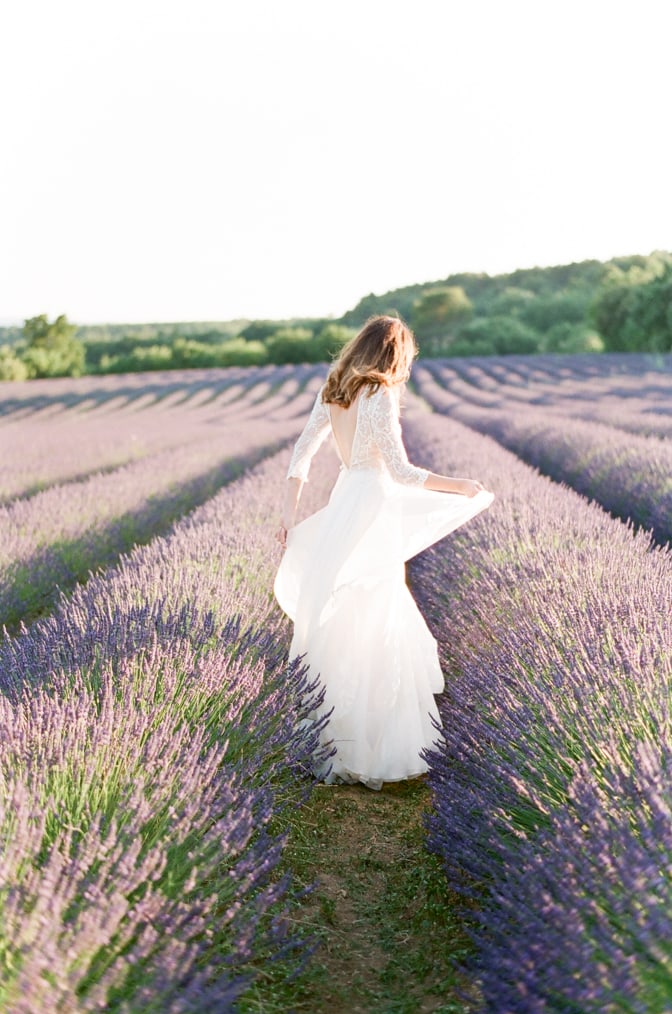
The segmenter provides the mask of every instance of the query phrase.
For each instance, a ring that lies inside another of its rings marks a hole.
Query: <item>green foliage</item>
[[[222,367],[237,365],[241,366],[262,365],[268,361],[268,353],[264,344],[260,341],[237,339],[233,339],[218,346],[218,365]]]
[[[523,316],[528,309],[535,304],[538,299],[535,293],[528,289],[521,289],[514,286],[508,286],[500,292],[494,294],[494,298],[488,302],[488,316]]]
[[[436,354],[443,356],[458,357],[483,356],[490,356],[496,354],[496,350],[492,342],[484,338],[458,338],[442,351]]]
[[[359,301],[354,309],[345,313],[342,318],[343,323],[357,328],[361,327],[370,316],[385,313],[383,306],[388,304],[382,300],[387,300],[387,296],[377,296],[373,293],[370,293]],[[413,303],[422,291],[422,286],[414,286],[415,290],[414,295],[406,301],[408,309],[405,314],[403,308],[404,300],[399,300],[399,294],[401,290],[395,290],[396,302],[399,314],[409,320]]]
[[[315,361],[330,361],[337,357],[341,350],[357,333],[355,329],[337,323],[329,323],[315,336],[314,343]]]
[[[491,348],[491,354],[526,354],[538,351],[541,336],[521,320],[508,316],[495,316],[473,320],[460,330],[459,340],[448,348],[447,355],[463,355],[490,354],[484,351],[470,351],[476,347],[480,349]]]
[[[604,351],[605,344],[602,338],[588,324],[576,324],[566,321],[555,324],[546,334],[542,343],[542,351],[552,353],[576,354],[585,353],[596,353]]]
[[[306,328],[294,328],[287,327],[276,330],[267,342],[268,355],[270,363],[292,363],[296,364],[314,361],[313,332]]]
[[[22,340],[22,327],[18,326],[6,326],[4,327],[0,327],[0,345],[13,345]]]
[[[469,320],[473,312],[473,306],[462,287],[458,286],[444,286],[427,290],[414,304],[411,323],[419,341],[430,339],[440,339],[454,333],[459,325]]]
[[[28,367],[17,354],[14,349],[8,346],[2,346],[0,349],[0,381],[21,381],[28,379]]]
[[[61,314],[54,322],[50,323],[46,314],[25,320],[23,328],[23,336],[28,348],[36,348],[55,349],[64,346],[75,336],[76,326],[68,323],[66,316]]]
[[[619,280],[613,272],[610,277],[611,282],[596,299],[593,309],[593,320],[604,340],[607,351],[642,352],[672,352],[672,259],[663,265],[657,277],[644,281],[631,281],[642,277],[641,265],[637,265]]]
[[[85,371],[85,350],[83,344],[75,338],[76,326],[68,323],[66,315],[60,315],[54,322],[50,323],[46,314],[25,320],[23,331],[23,336],[26,347],[21,357],[30,378],[41,377],[78,376]]]
[[[329,361],[335,357],[343,346],[355,335],[356,331],[341,324],[331,322],[324,325],[316,335],[309,327],[280,327],[266,341],[268,360],[273,363],[312,363]]]
[[[260,341],[246,341],[240,337],[216,344],[210,344],[178,337],[173,343],[171,366],[175,368],[184,368],[225,367],[235,365],[260,365],[268,360],[265,346]]]
[[[139,344],[155,344],[169,341],[178,336],[193,337],[203,341],[209,340],[220,342],[239,335],[249,321],[245,320],[234,320],[221,322],[183,322],[175,323],[111,324],[82,325],[77,328],[76,336],[86,344],[87,348],[100,344],[110,344],[115,345],[126,340],[130,341],[131,346]]]
[[[176,337],[171,344],[143,346],[139,345],[132,347],[129,351],[114,355],[103,353],[100,358],[98,372],[111,373],[133,372],[157,369],[178,369],[224,367],[235,365],[261,365],[267,361],[267,351],[262,342],[246,342],[242,337],[214,344],[181,337]]]
[[[385,313],[388,306],[395,306],[402,317],[411,321],[415,304],[429,291],[449,287],[461,287],[473,305],[475,317],[507,315],[512,312],[519,314],[536,299],[564,293],[583,301],[584,307],[588,307],[598,287],[602,284],[608,265],[598,261],[587,261],[545,268],[520,269],[508,274],[492,276],[482,273],[457,273],[439,281],[396,289],[378,296],[371,293],[359,302],[355,308],[344,315],[341,322],[358,327],[372,314]],[[633,261],[637,258],[627,258],[619,260],[622,270]],[[638,258],[644,262],[648,262],[649,258]],[[497,303],[502,296],[502,304]],[[533,327],[537,325],[529,320]]]
[[[575,324],[585,323],[587,313],[590,303],[590,294],[584,291],[571,290],[535,297],[521,309],[520,317],[525,323],[542,334],[558,324],[565,322]]]
[[[605,263],[594,260],[550,267],[522,269],[500,276],[464,273],[452,275],[441,281],[393,290],[378,296],[370,293],[342,318],[342,322],[359,327],[370,314],[384,313],[391,304],[414,326],[422,355],[480,355],[550,351],[574,352],[583,351],[663,351],[671,348],[669,297],[666,272],[672,269],[672,254],[658,250],[650,255],[615,258]],[[473,308],[473,321],[439,324],[440,297],[431,295],[460,287]],[[436,317],[433,322],[432,301],[436,300]]]
[[[171,368],[172,356],[172,348],[168,345],[156,345],[146,347],[140,346],[134,347],[128,355],[114,356],[103,356],[101,360],[101,372],[119,373],[128,372],[139,372]]]
[[[240,336],[248,340],[253,340],[265,342],[278,330],[278,321],[264,320],[256,320],[251,322],[240,332]]]
[[[606,264],[602,282],[605,286],[620,285],[642,285],[662,276],[672,264],[672,254],[665,251],[655,251],[648,256],[634,256],[623,258],[614,258]]]

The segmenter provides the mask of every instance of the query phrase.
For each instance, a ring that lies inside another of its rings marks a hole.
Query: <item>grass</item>
[[[454,908],[440,861],[425,850],[423,816],[429,805],[429,790],[422,779],[385,785],[379,794],[360,786],[317,786],[310,801],[296,813],[283,860],[300,886],[316,885],[293,912],[300,931],[316,940],[318,946],[310,962],[293,981],[287,982],[266,966],[239,1006],[245,1014],[277,1014],[291,1010],[325,1014],[368,1012],[465,1014],[474,1008],[457,990],[469,988],[455,970],[455,961],[466,954],[470,947]]]

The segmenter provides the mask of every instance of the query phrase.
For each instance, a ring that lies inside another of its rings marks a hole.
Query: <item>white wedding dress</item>
[[[381,386],[370,397],[364,387],[347,411],[355,414],[351,447],[344,446],[344,430],[332,426],[331,412],[345,413],[341,408],[323,403],[319,390],[311,415],[295,446],[287,476],[307,480],[312,457],[332,430],[342,466],[327,506],[289,530],[285,552],[274,583],[276,599],[295,625],[289,657],[301,656],[326,689],[322,713],[332,712],[321,739],[337,748],[328,768],[315,774],[324,781],[361,782],[378,790],[384,781],[396,781],[422,774],[428,766],[418,754],[434,742],[439,715],[434,696],[444,689],[437,646],[405,583],[405,561],[469,520],[490,505],[495,495],[483,490],[472,497],[423,489],[429,471],[410,464],[401,439],[398,395]]]

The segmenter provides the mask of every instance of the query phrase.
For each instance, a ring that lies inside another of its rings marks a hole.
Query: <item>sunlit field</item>
[[[307,719],[320,688],[297,660],[286,659],[291,631],[271,592],[281,550],[273,539],[290,452],[327,369],[322,365],[212,369],[0,383],[0,1010],[8,1012],[173,1012],[318,1010],[368,1010],[663,1012],[672,998],[672,713],[672,356],[604,355],[419,360],[405,399],[402,423],[410,460],[440,472],[477,478],[497,494],[493,507],[409,564],[408,580],[439,644],[447,685],[440,704],[444,726],[429,759],[422,833],[404,840],[404,858],[415,880],[387,876],[397,901],[379,912],[371,960],[387,972],[372,987],[348,946],[348,914],[334,891],[328,837],[336,839],[351,809],[365,822],[367,806],[383,840],[391,795],[314,786],[311,771],[319,730]],[[301,506],[303,515],[325,502],[338,467],[332,450],[316,458]],[[413,948],[442,955],[395,979],[391,963]],[[361,862],[366,837],[360,828],[348,857],[339,843],[338,864]],[[423,903],[433,907],[425,919],[407,894],[412,883]],[[331,934],[338,937],[339,963],[328,962]]]

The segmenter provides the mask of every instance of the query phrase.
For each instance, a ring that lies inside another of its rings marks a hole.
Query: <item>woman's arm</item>
[[[275,537],[285,549],[287,532],[294,525],[303,484],[307,480],[312,458],[326,438],[330,428],[330,418],[327,406],[322,401],[322,386],[317,394],[310,416],[294,448],[288,471],[284,498],[279,525]]]
[[[429,490],[450,493],[457,493],[472,497],[485,488],[479,481],[466,478],[451,477],[433,473],[426,469],[410,464],[401,437],[401,430],[398,415],[399,391],[381,389],[375,401],[373,410],[378,439],[378,445],[390,473],[395,480],[404,484],[423,487]]]
[[[289,477],[286,481],[286,486],[284,500],[281,514],[279,527],[276,533],[276,538],[285,549],[288,530],[294,526],[298,506],[300,499],[303,486],[303,480],[297,477]]]
[[[472,497],[485,488],[480,481],[467,478],[450,477],[430,472],[424,483],[424,488],[440,492],[457,493]]]

